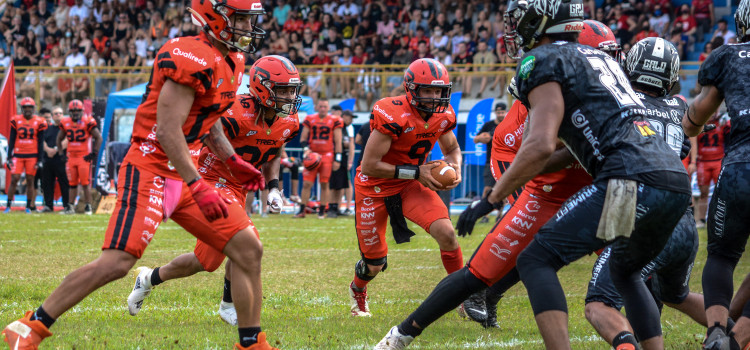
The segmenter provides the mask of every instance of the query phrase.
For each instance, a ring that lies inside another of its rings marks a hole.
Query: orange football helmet
[[[20,103],[21,107],[35,107],[36,105],[34,99],[30,97],[25,97],[21,99]]]
[[[187,9],[191,14],[193,23],[198,26],[209,35],[227,45],[230,49],[250,53],[254,52],[262,46],[262,42],[265,37],[266,32],[257,25],[258,17],[266,14],[260,0],[192,0],[191,7]],[[234,27],[231,21],[232,15],[248,15],[253,16],[250,30],[245,30]]]
[[[68,111],[70,115],[71,118],[76,121],[80,119],[83,113],[84,106],[82,102],[83,101],[77,100],[79,99],[75,99],[71,101],[70,100],[68,107]]]
[[[423,58],[412,62],[404,73],[404,88],[406,92],[407,101],[416,109],[428,113],[443,113],[449,105],[452,85],[450,82],[448,72],[444,65],[435,59]],[[440,98],[422,97],[419,96],[419,90],[428,87],[438,87],[442,90]]]
[[[586,45],[604,52],[607,53],[621,63],[623,60],[621,46],[617,42],[614,34],[609,27],[599,21],[591,20],[583,20],[583,29],[579,35],[578,42],[581,44]]]
[[[250,93],[262,106],[273,109],[278,113],[289,115],[297,113],[302,100],[299,94],[302,84],[298,70],[290,60],[284,57],[276,55],[270,55],[258,59],[251,67],[249,71],[249,89]],[[294,98],[285,98],[277,96],[276,89],[284,87],[295,87]]]

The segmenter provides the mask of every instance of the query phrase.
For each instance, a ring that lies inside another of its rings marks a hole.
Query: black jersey
[[[639,96],[646,109],[646,116],[655,131],[663,137],[670,148],[680,155],[683,145],[690,147],[690,143],[689,139],[684,133],[681,122],[687,110],[688,106],[681,98],[674,96],[653,97],[636,91],[636,95]]]
[[[669,189],[689,193],[688,177],[680,159],[656,132],[646,116],[646,108],[634,91],[618,63],[604,52],[580,44],[567,42],[557,42],[536,48],[527,53],[518,66],[516,79],[521,101],[529,108],[528,93],[538,86],[553,81],[560,83],[565,105],[564,117],[557,135],[595,180],[614,178],[633,179],[651,186],[662,187],[666,181],[671,184]],[[669,181],[662,180],[662,176],[669,176]]]
[[[700,67],[698,82],[703,86],[715,86],[723,96],[731,122],[731,128],[725,144],[725,156],[723,160],[723,164],[750,162],[750,42],[740,44],[726,44],[713,51]]]

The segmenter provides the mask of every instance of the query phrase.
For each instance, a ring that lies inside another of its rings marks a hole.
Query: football
[[[444,188],[450,185],[457,179],[457,175],[455,169],[442,160],[436,160],[429,163],[438,163],[437,167],[432,168],[431,172],[433,177],[439,182],[441,183],[443,188]]]
[[[314,152],[310,152],[304,159],[303,161],[303,165],[306,170],[310,171],[314,170],[320,166],[322,159],[321,155],[318,153]]]

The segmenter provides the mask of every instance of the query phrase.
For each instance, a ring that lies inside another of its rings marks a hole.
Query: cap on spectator
[[[342,107],[338,105],[333,105],[331,108],[332,111],[343,111]]]
[[[385,51],[392,51],[392,49],[391,45],[387,44],[386,44],[382,46],[382,50]]]
[[[352,111],[347,109],[347,110],[342,111],[342,116],[354,117],[353,116],[353,115]]]
[[[495,110],[501,109],[499,110],[505,110],[507,109],[507,105],[503,102],[500,102],[495,105]]]

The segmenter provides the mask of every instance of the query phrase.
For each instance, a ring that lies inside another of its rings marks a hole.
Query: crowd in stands
[[[433,0],[291,0],[263,0],[267,15],[260,24],[268,33],[262,49],[247,58],[250,64],[258,56],[277,54],[287,56],[297,65],[372,65],[407,64],[418,58],[433,57],[447,65],[513,63],[502,46],[504,1],[476,0],[437,1]],[[60,0],[55,3],[44,0],[11,0],[0,6],[0,66],[7,66],[12,59],[16,66],[38,66],[43,73],[50,67],[90,66],[90,73],[119,71],[120,66],[152,66],[155,53],[170,38],[198,34],[185,8],[189,4],[175,0]],[[649,36],[665,37],[676,45],[685,59],[706,36],[722,38],[722,44],[735,40],[735,35],[725,21],[719,21],[716,33],[710,33],[716,21],[712,0],[693,0],[692,5],[673,6],[670,0],[607,0],[598,8],[593,0],[587,0],[585,10],[586,16],[600,21],[611,27],[626,53],[635,42]],[[391,94],[391,90],[382,93],[380,75],[367,74],[371,69],[338,67],[303,70],[308,73],[305,94],[320,91],[322,81],[319,71],[360,72],[325,80],[329,98],[357,97],[371,105],[373,99]],[[98,96],[148,79],[138,75],[125,79],[91,79],[87,76],[66,79],[42,78],[42,100],[61,101],[88,96],[92,87]],[[475,75],[455,78],[456,88],[477,96],[496,97],[504,95],[505,76]],[[35,88],[35,76],[31,75],[19,85],[20,93],[26,94]],[[394,77],[387,77],[386,86],[396,92],[401,83],[396,74],[401,69],[393,69]],[[477,72],[510,68],[473,67]],[[706,44],[706,54],[718,44],[712,41]],[[462,67],[451,70],[461,72],[472,70]]]

